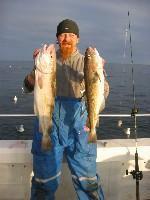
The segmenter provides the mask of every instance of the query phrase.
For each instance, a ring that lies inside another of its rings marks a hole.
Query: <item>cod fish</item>
[[[52,115],[54,108],[55,99],[56,91],[56,53],[54,44],[48,45],[45,44],[40,50],[38,54],[35,59],[35,67],[36,65],[35,72],[35,76],[34,97],[34,111],[39,120],[39,131],[43,134],[42,137],[42,141],[41,145],[43,150],[47,150],[51,149],[51,145],[52,146],[49,134],[51,130],[52,124]]]
[[[97,138],[96,131],[96,126],[99,120],[99,113],[103,110],[105,106],[104,89],[104,83],[105,79],[103,71],[104,61],[105,60],[101,57],[100,56],[96,48],[88,47],[85,52],[84,65],[84,71],[85,91],[86,103],[88,115],[88,123],[89,131],[88,142],[95,143],[96,143]]]

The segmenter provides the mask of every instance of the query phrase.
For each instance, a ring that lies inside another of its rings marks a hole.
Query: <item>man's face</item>
[[[76,34],[70,33],[63,33],[59,35],[58,36],[58,41],[60,48],[62,59],[65,60],[74,52],[76,51],[77,46],[79,39]]]

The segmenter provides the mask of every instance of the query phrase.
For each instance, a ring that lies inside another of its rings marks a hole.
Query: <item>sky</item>
[[[0,60],[32,60],[32,55],[35,48],[40,48],[45,43],[56,43],[56,29],[59,22],[67,18],[71,19],[77,22],[80,30],[80,41],[78,46],[82,54],[84,54],[85,50],[89,45],[97,48],[99,52],[105,59],[109,63],[131,63],[131,47],[132,45],[133,62],[136,64],[150,64],[150,0],[74,0],[76,1],[70,0],[0,0]],[[129,21],[131,25],[129,31]],[[130,34],[131,36],[131,46],[130,43]],[[130,14],[128,17],[128,10]]]

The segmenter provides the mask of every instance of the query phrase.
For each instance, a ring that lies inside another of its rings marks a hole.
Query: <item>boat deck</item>
[[[133,178],[131,174],[126,175],[126,171],[128,168],[129,172],[135,169],[135,162],[134,158],[135,150],[135,140],[129,139],[114,139],[112,140],[104,140],[98,141],[98,145],[97,150],[98,153],[97,158],[97,170],[101,175],[101,182],[105,195],[106,200],[136,200],[136,182]],[[30,182],[32,175],[32,156],[30,152],[31,148],[31,141],[19,140],[1,140],[0,143],[0,200],[29,200],[30,196]],[[138,140],[139,167],[139,168],[143,173],[143,178],[140,182],[140,200],[150,200],[150,138],[142,138]],[[71,180],[70,172],[65,161],[63,163],[62,176],[62,180],[59,188],[56,195],[56,200],[76,200],[76,195],[73,188]]]

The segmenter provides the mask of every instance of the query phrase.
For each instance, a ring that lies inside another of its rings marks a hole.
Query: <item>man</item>
[[[55,199],[55,193],[58,187],[60,181],[62,160],[64,152],[72,175],[73,184],[77,194],[78,199],[83,200],[103,200],[104,198],[103,192],[100,183],[99,177],[96,173],[96,150],[97,148],[95,143],[88,143],[88,133],[85,128],[87,117],[87,112],[85,107],[85,103],[82,99],[81,91],[84,89],[82,84],[84,63],[84,56],[80,54],[77,48],[77,45],[79,41],[79,29],[77,23],[69,19],[66,19],[58,24],[56,36],[59,46],[57,53],[57,63],[56,82],[57,88],[54,112],[53,115],[53,124],[52,131],[50,136],[52,141],[53,146],[51,150],[45,152],[41,150],[41,141],[42,135],[39,131],[38,126],[38,119],[36,119],[35,128],[32,145],[33,163],[33,168],[34,176],[32,180],[31,196],[31,200],[51,200]],[[25,77],[24,84],[27,91],[30,92],[34,90],[34,68],[33,71]],[[109,92],[109,87],[107,81],[105,81],[105,97],[107,97]],[[38,49],[34,53],[34,58],[38,53]]]

